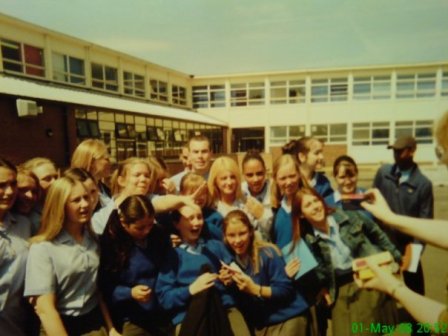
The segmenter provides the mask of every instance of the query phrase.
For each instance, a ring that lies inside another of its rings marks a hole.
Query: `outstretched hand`
[[[380,267],[370,260],[366,259],[367,266],[370,268],[375,275],[374,277],[368,280],[364,281],[358,278],[357,274],[355,273],[354,279],[356,283],[360,288],[375,289],[386,293],[391,294],[394,288],[398,288],[396,287],[402,282],[397,278],[390,272]]]
[[[375,189],[370,189],[365,192],[367,201],[362,201],[361,206],[374,215],[374,216],[382,221],[385,221],[393,215],[393,213],[390,209],[388,204],[381,193],[378,189],[374,188]]]

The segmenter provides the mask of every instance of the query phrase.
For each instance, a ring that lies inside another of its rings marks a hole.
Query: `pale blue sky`
[[[448,1],[444,0],[127,0],[0,0],[0,11],[5,14],[142,58],[148,61],[195,75],[297,70],[315,68],[349,67],[363,65],[418,63],[437,61],[448,61]]]

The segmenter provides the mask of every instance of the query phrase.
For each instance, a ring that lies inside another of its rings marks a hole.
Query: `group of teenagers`
[[[353,322],[369,324],[374,322],[392,325],[398,321],[395,300],[387,293],[360,288],[354,279],[352,260],[388,250],[397,264],[401,263],[402,255],[367,210],[342,210],[343,194],[361,194],[366,192],[357,186],[358,169],[355,161],[344,154],[333,162],[334,190],[326,176],[318,171],[323,163],[323,143],[312,136],[293,141],[283,147],[283,154],[273,163],[271,176],[261,155],[255,151],[246,152],[240,167],[232,157],[221,156],[212,161],[209,139],[201,135],[192,137],[185,148],[185,170],[170,178],[163,161],[153,158],[129,158],[119,163],[113,173],[106,144],[96,139],[83,140],[74,151],[70,167],[59,176],[57,167],[47,158],[35,158],[16,166],[4,158],[0,158],[0,332],[8,335],[326,335],[330,318],[333,335],[350,335]],[[301,275],[302,260],[294,253],[302,243],[316,262],[311,269]]]

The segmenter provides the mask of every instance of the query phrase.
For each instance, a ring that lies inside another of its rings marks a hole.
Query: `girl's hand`
[[[245,210],[252,215],[255,219],[259,219],[263,216],[264,210],[264,208],[262,204],[256,199],[254,197],[248,196],[245,205]]]
[[[194,295],[207,289],[213,286],[214,285],[214,281],[218,278],[218,274],[206,272],[198,277],[189,287],[189,291],[191,295]]]
[[[361,288],[376,289],[383,292],[390,294],[395,294],[391,292],[402,284],[401,281],[390,272],[380,267],[368,259],[366,259],[367,265],[374,272],[375,276],[369,280],[363,281],[358,278],[356,272],[354,279],[357,285]]]
[[[190,195],[184,196],[184,205],[190,206],[194,208],[200,208],[197,203],[201,203],[201,199],[203,198],[203,194],[207,189],[207,183],[204,181],[195,191],[195,192]]]
[[[232,282],[232,276],[233,272],[231,272],[228,268],[222,267],[221,268],[219,272],[218,278],[225,286],[229,286]]]
[[[148,286],[144,285],[135,285],[131,290],[131,294],[132,298],[138,302],[143,303],[145,303],[149,301],[151,296],[152,291]]]
[[[176,185],[172,180],[168,178],[164,178],[160,183],[160,187],[164,190],[166,194],[176,194]]]
[[[234,273],[232,277],[233,280],[241,291],[255,296],[258,295],[258,291],[256,290],[260,287],[259,286],[255,284],[253,280],[247,275],[243,273]]]
[[[301,264],[300,259],[296,257],[295,257],[289,261],[286,265],[285,267],[285,271],[288,277],[292,279],[297,273],[299,271]]]
[[[375,188],[376,189],[370,189],[365,192],[365,196],[367,197],[367,201],[362,201],[361,206],[371,213],[377,218],[383,221],[391,217],[393,213],[390,208],[383,196],[379,190]]]

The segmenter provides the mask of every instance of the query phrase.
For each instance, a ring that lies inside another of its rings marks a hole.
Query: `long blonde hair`
[[[223,156],[216,159],[213,163],[210,169],[208,180],[208,187],[211,198],[213,202],[217,202],[221,197],[220,192],[216,184],[216,180],[218,175],[223,171],[229,171],[236,176],[236,192],[235,199],[242,199],[241,182],[241,174],[237,162],[233,159],[229,157]]]
[[[36,236],[31,238],[31,242],[34,243],[44,241],[51,241],[60,233],[64,226],[65,222],[65,210],[66,204],[75,185],[83,183],[68,176],[63,176],[55,181],[51,186],[46,197],[42,214],[40,229]]]
[[[86,170],[90,173],[95,176],[96,173],[93,166],[94,161],[108,155],[108,150],[106,145],[103,141],[96,139],[86,139],[79,144],[76,148],[72,155],[71,164],[71,168],[81,168]]]
[[[288,164],[292,164],[297,173],[299,177],[299,183],[298,187],[304,187],[302,186],[308,187],[308,184],[306,180],[301,177],[300,170],[298,161],[294,156],[290,154],[283,154],[274,161],[273,168],[273,176],[271,184],[271,204],[273,208],[279,208],[283,197],[281,191],[277,185],[276,180],[277,174],[281,167]]]
[[[281,253],[276,245],[266,242],[257,238],[255,234],[255,230],[250,221],[246,213],[239,209],[230,211],[223,220],[223,228],[224,242],[228,247],[228,243],[226,239],[226,232],[229,224],[234,223],[241,223],[248,229],[249,233],[250,241],[248,249],[249,259],[251,265],[254,273],[255,274],[259,273],[261,265],[260,251],[263,250],[267,253],[269,257],[273,257],[268,248],[272,248],[280,257]]]

